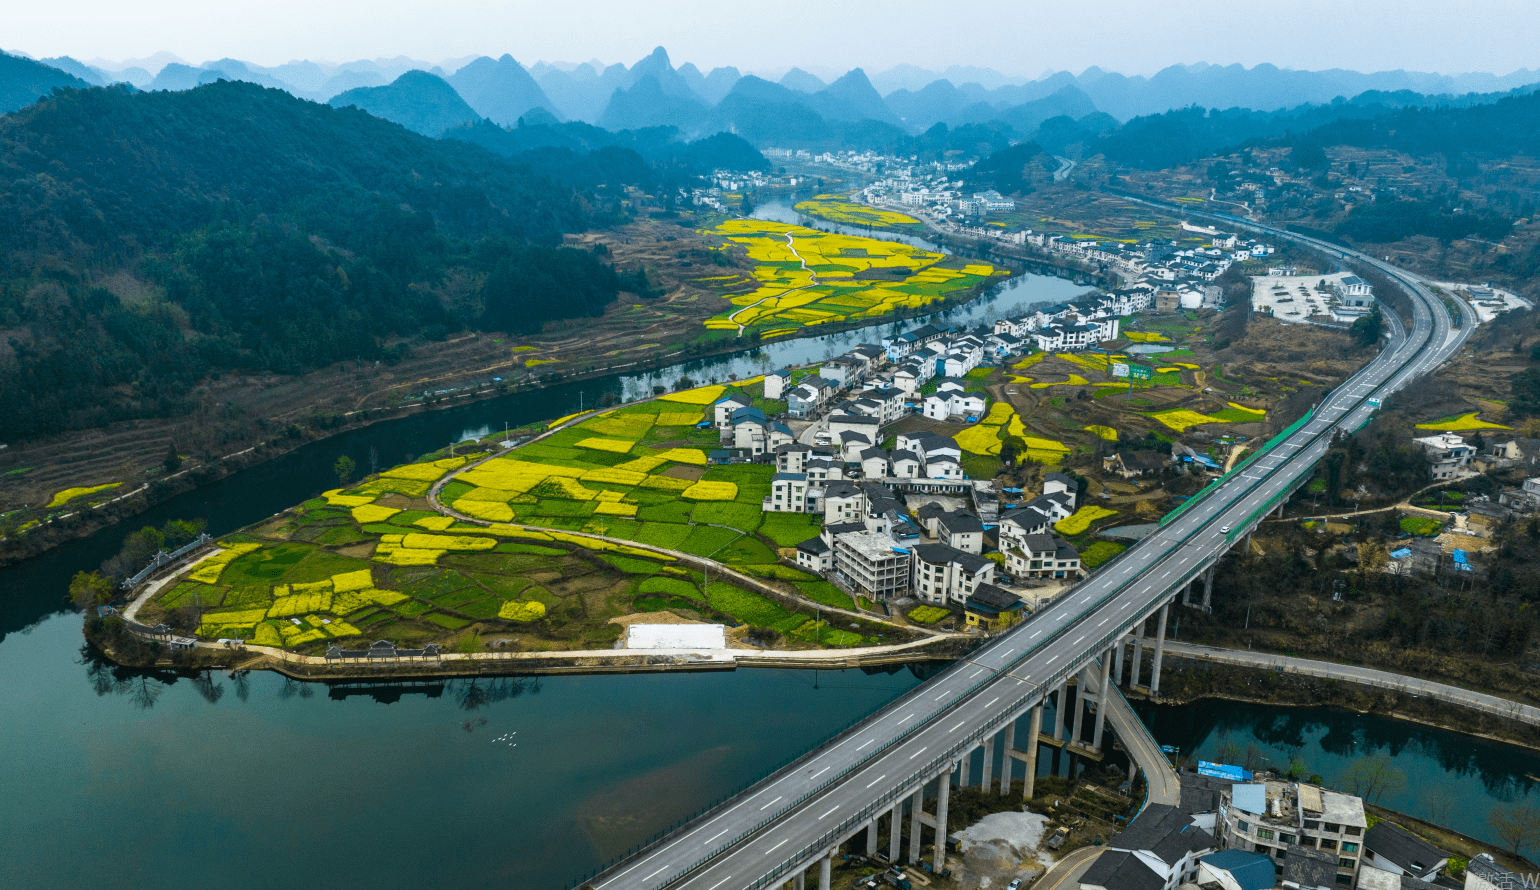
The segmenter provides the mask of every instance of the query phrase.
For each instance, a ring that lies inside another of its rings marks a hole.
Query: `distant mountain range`
[[[336,66],[301,60],[269,68],[228,58],[193,66],[166,54],[127,63],[119,69],[62,57],[37,62],[9,55],[0,69],[0,110],[16,110],[57,86],[94,86],[126,81],[141,89],[180,91],[223,79],[256,83],[314,101],[355,106],[430,136],[480,119],[510,129],[528,114],[598,125],[613,131],[670,125],[692,139],[726,129],[754,142],[813,147],[894,146],[944,124],[949,130],[975,125],[1053,144],[1093,135],[1123,122],[1193,107],[1269,112],[1330,104],[1345,97],[1414,95],[1422,104],[1446,103],[1472,93],[1496,95],[1540,81],[1540,71],[1523,70],[1507,75],[1285,70],[1271,65],[1173,65],[1150,77],[1123,75],[1093,67],[1077,75],[1060,71],[1033,80],[1009,77],[987,68],[955,67],[936,72],[905,64],[871,76],[858,67],[830,81],[797,67],[773,81],[724,66],[705,73],[689,62],[676,68],[662,46],[631,66],[590,62],[575,65],[540,62],[527,68],[508,55],[455,60],[438,66],[406,58],[362,60]]]

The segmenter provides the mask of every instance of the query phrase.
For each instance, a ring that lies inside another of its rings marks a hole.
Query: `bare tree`
[[[1489,813],[1488,822],[1504,844],[1508,846],[1514,856],[1518,857],[1521,849],[1540,841],[1540,810],[1522,803],[1517,802],[1506,807],[1495,808]]]
[[[1384,755],[1376,755],[1364,758],[1354,763],[1344,778],[1344,784],[1354,794],[1366,800],[1379,801],[1384,793],[1401,791],[1406,785],[1406,775],[1395,767],[1389,757]]]
[[[1439,825],[1447,825],[1450,813],[1456,800],[1455,794],[1447,789],[1443,788],[1432,788],[1425,792],[1422,799],[1423,805],[1428,814],[1429,821]]]

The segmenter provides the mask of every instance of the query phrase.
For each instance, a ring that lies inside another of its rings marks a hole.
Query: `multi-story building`
[[[987,559],[943,544],[922,544],[914,547],[914,566],[913,588],[917,596],[929,603],[952,603],[963,605],[980,584],[993,583],[995,563]]]
[[[897,546],[888,535],[865,531],[842,533],[834,537],[834,569],[854,592],[878,601],[908,595],[911,583],[911,554],[905,549]]]
[[[772,493],[762,501],[762,510],[769,512],[793,512],[797,513],[816,512],[819,501],[814,493],[814,487],[809,481],[805,473],[782,472],[775,475],[772,479]]]
[[[1413,439],[1414,444],[1421,448],[1430,466],[1430,472],[1435,480],[1449,479],[1461,474],[1464,469],[1468,467],[1476,450],[1461,437],[1452,433],[1443,433],[1438,435]]]
[[[1265,854],[1281,867],[1290,846],[1299,846],[1337,856],[1336,884],[1345,887],[1354,887],[1358,875],[1367,823],[1362,800],[1355,796],[1331,791],[1305,783],[1266,782],[1233,785],[1222,793],[1218,829],[1222,847]]]

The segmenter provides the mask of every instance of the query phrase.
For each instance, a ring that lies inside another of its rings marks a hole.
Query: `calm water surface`
[[[1354,763],[1369,756],[1388,756],[1406,779],[1400,788],[1388,790],[1373,803],[1417,817],[1437,821],[1478,839],[1501,845],[1486,820],[1492,809],[1521,801],[1540,808],[1540,765],[1540,753],[1452,732],[1382,717],[1321,708],[1281,708],[1230,701],[1165,707],[1137,701],[1133,705],[1161,744],[1177,746],[1190,759],[1219,760],[1226,751],[1243,764],[1249,756],[1254,766],[1286,770],[1296,757],[1303,761],[1308,774],[1321,775],[1327,786],[1346,789],[1348,774]]]

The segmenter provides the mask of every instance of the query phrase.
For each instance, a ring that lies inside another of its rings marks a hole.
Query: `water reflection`
[[[1239,702],[1208,702],[1185,706],[1156,706],[1141,702],[1134,705],[1161,743],[1176,746],[1188,760],[1227,760],[1241,765],[1285,771],[1297,761],[1307,775],[1319,775],[1328,787],[1350,788],[1355,765],[1370,758],[1384,757],[1405,779],[1380,791],[1380,805],[1418,817],[1433,819],[1486,842],[1499,843],[1486,818],[1494,807],[1520,801],[1540,807],[1540,753],[1480,738],[1392,718],[1320,708],[1286,708]]]

